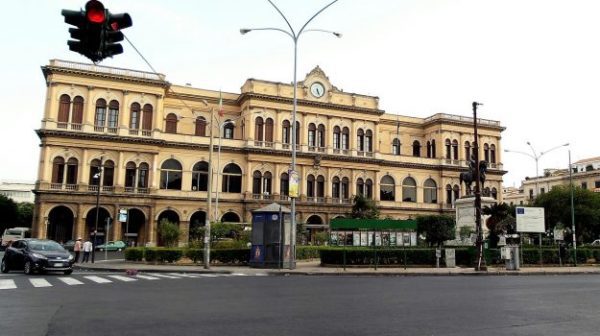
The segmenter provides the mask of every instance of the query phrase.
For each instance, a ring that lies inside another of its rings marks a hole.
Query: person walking
[[[81,238],[77,238],[76,242],[75,242],[73,250],[75,253],[74,263],[78,263],[79,261],[80,254],[82,247],[83,243]]]
[[[83,258],[82,262],[86,264],[89,260],[90,252],[91,252],[93,247],[91,242],[88,240],[86,240],[83,244],[82,248],[83,250]]]

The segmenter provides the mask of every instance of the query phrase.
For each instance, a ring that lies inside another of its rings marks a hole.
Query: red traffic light
[[[101,2],[95,0],[87,1],[85,8],[86,8],[86,15],[89,22],[97,24],[103,24],[106,18],[105,13],[105,8]]]

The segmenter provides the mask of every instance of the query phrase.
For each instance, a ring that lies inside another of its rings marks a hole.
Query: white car
[[[589,245],[594,246],[600,246],[600,239],[596,239],[598,240],[595,240]]]

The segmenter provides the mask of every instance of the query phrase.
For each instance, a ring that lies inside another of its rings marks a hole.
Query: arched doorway
[[[309,243],[313,245],[317,243],[316,234],[320,232],[324,232],[326,230],[326,226],[323,222],[322,218],[320,216],[316,215],[312,215],[307,218],[306,222],[306,226],[308,233],[308,239]],[[318,242],[321,243],[323,242]]]
[[[221,221],[223,223],[239,223],[241,222],[240,218],[236,213],[232,212],[227,212],[222,216]]]
[[[108,218],[111,218],[111,225],[113,225],[112,220],[108,211],[104,208],[100,207],[98,213],[97,231],[96,245],[103,244],[106,240],[106,222]],[[87,213],[86,220],[86,228],[85,237],[89,237],[90,241],[94,240],[93,239],[93,233],[96,227],[96,208],[94,207]],[[112,237],[107,237],[110,239]]]
[[[54,240],[60,243],[62,242],[66,242],[73,239],[73,232],[74,216],[72,211],[68,207],[62,206],[57,206],[51,210],[48,216],[47,230],[46,237],[50,239]]]
[[[159,228],[160,224],[163,220],[166,220],[179,226],[180,222],[180,220],[179,216],[176,211],[170,210],[165,210],[158,216],[157,227],[157,240],[158,246],[163,246],[164,242],[162,241],[161,236],[159,232]]]
[[[121,224],[122,234],[121,236],[123,241],[127,243],[130,246],[140,246],[145,244],[146,230],[146,220],[145,215],[142,211],[138,209],[133,208],[128,210],[128,221]]]
[[[206,212],[202,211],[197,211],[191,216],[189,226],[189,242],[191,243],[197,241],[202,241],[203,233],[201,229],[205,226]]]

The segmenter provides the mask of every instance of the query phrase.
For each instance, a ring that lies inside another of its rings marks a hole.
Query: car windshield
[[[28,243],[30,250],[39,251],[64,251],[64,248],[57,243],[52,241],[32,241]]]

